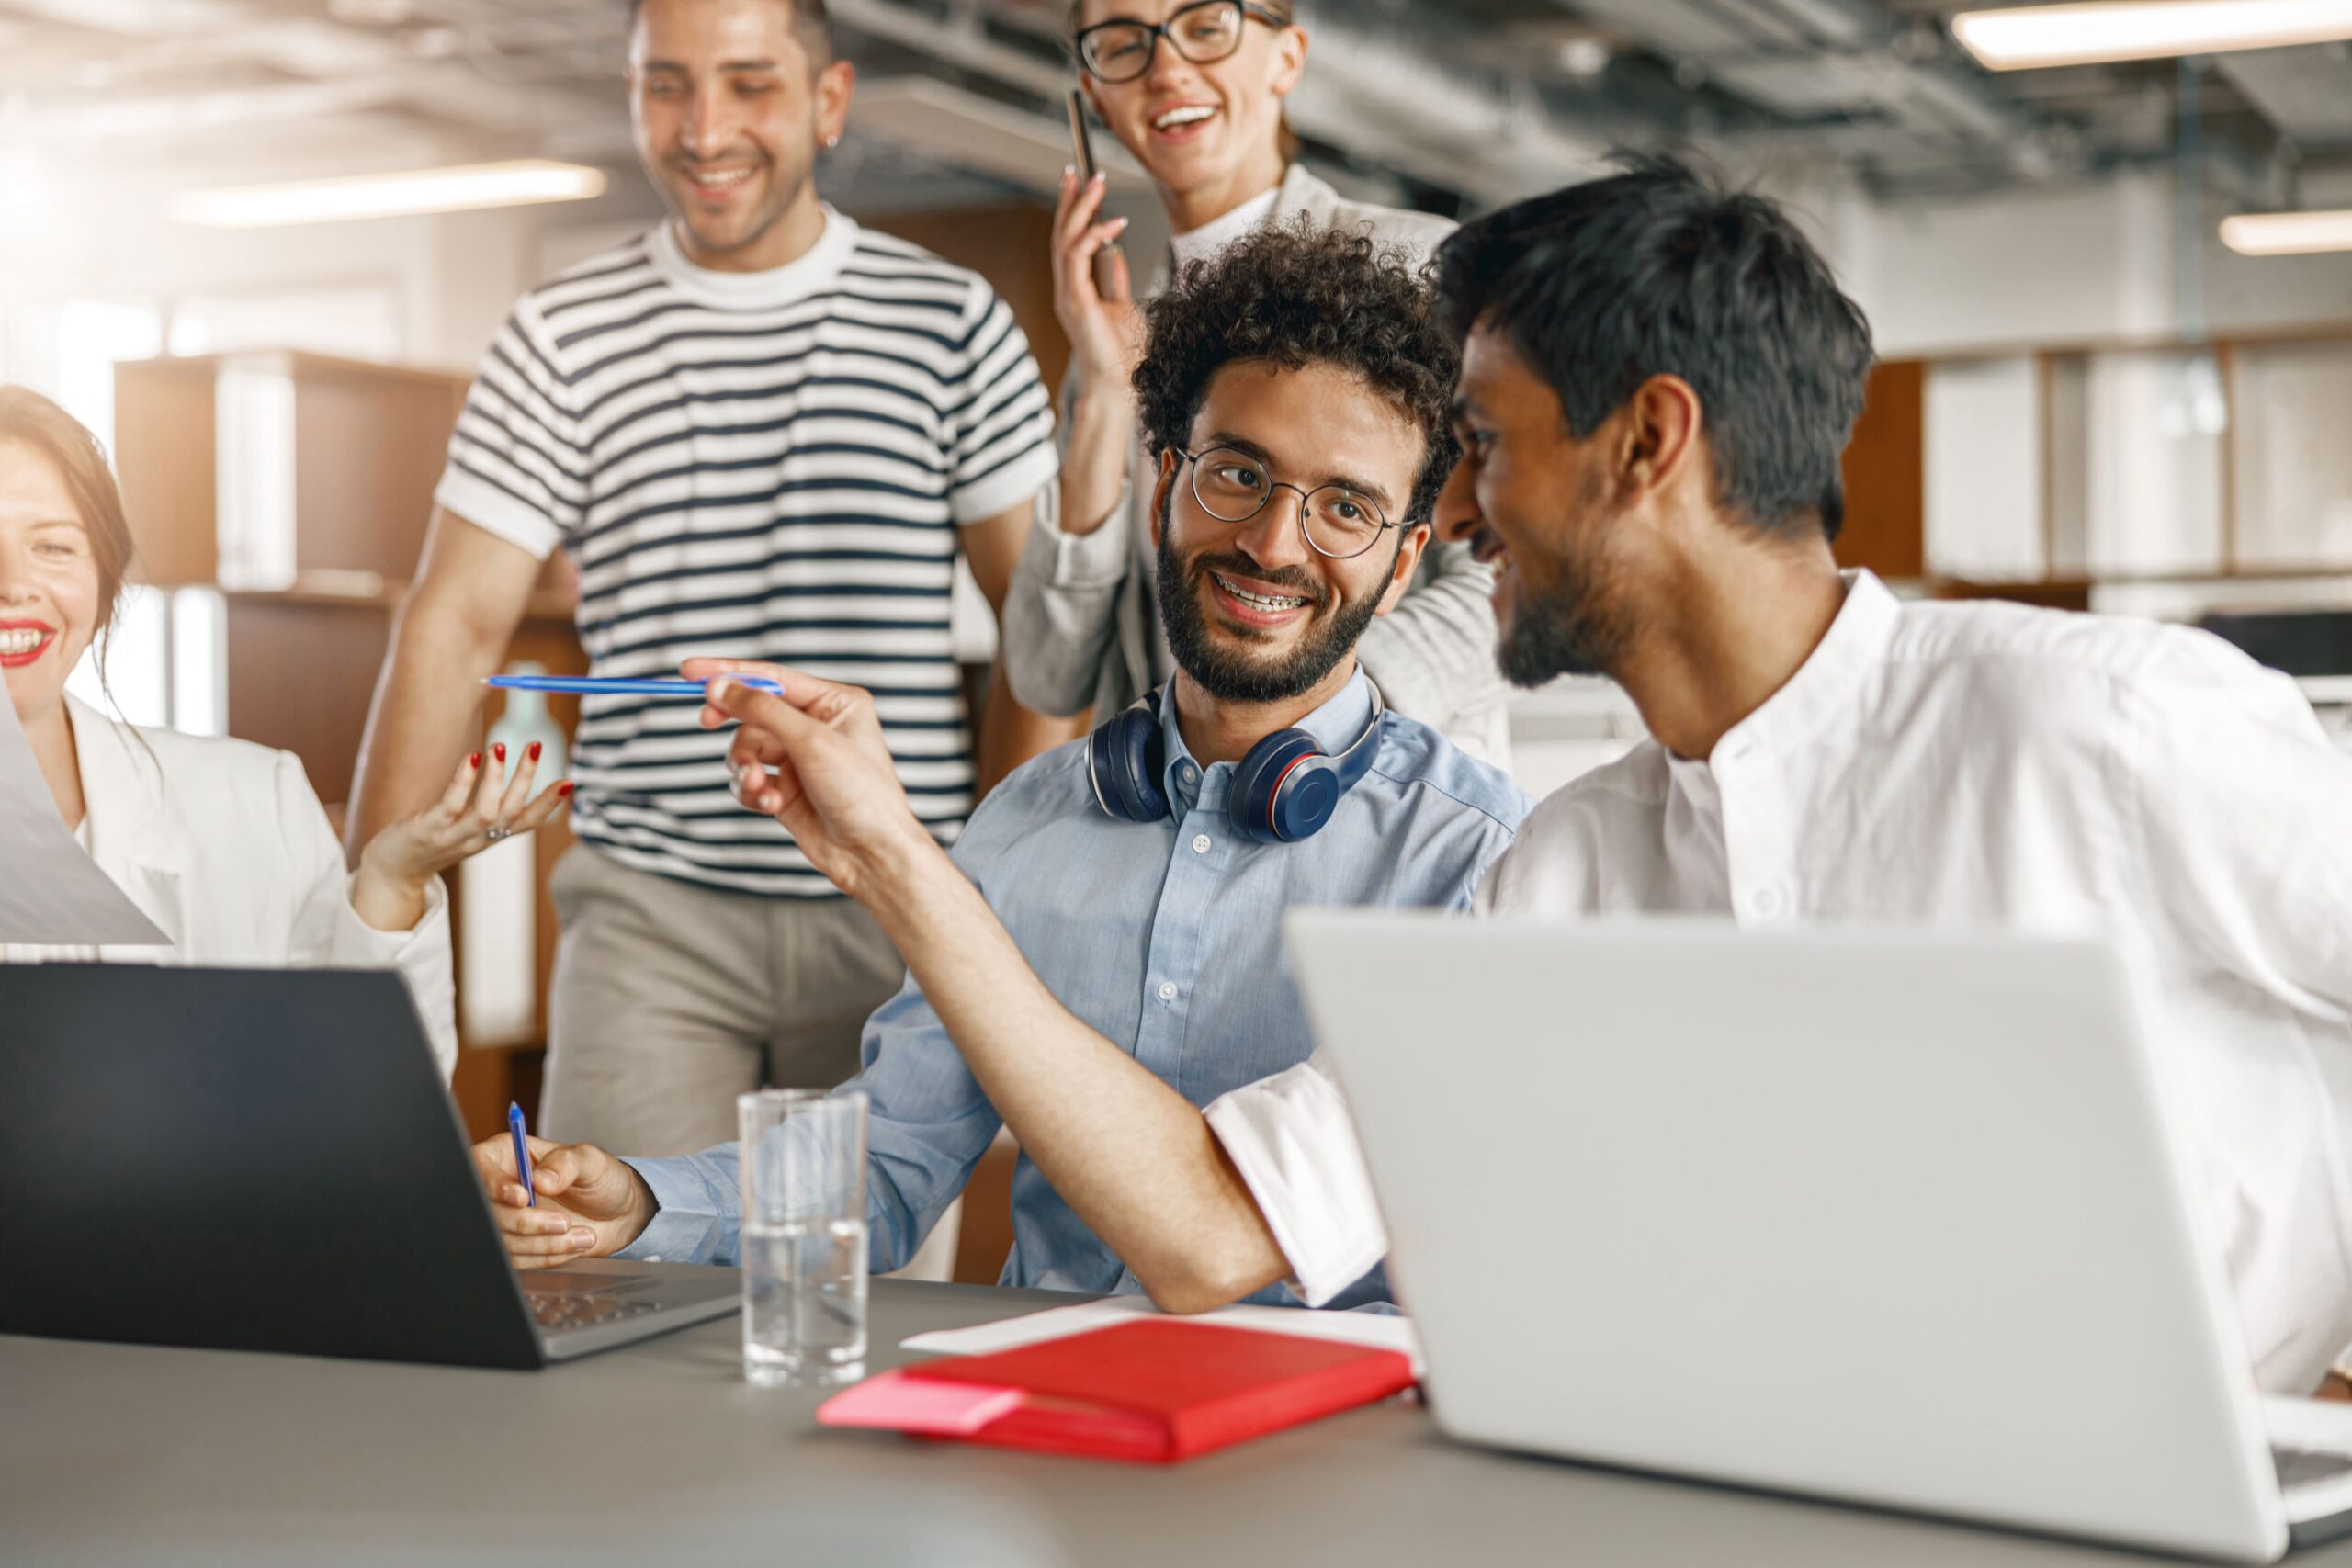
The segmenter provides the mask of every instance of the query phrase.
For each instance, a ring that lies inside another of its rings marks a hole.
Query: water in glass
[[[862,1378],[866,1349],[867,1230],[863,1220],[838,1219],[745,1225],[741,1234],[741,1260],[744,1272],[743,1345],[746,1379],[762,1386],[821,1386]]]

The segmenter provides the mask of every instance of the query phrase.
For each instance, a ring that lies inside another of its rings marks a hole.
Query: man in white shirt
[[[1440,526],[1497,566],[1504,673],[1526,684],[1574,669],[1610,674],[1634,698],[1654,739],[1544,801],[1487,877],[1480,905],[1505,913],[1702,912],[1753,924],[1807,919],[2109,932],[2161,987],[2163,1040],[2201,1137],[2199,1176],[2265,1388],[2306,1393],[2352,1337],[2342,1123],[2352,1089],[2352,774],[2290,685],[2202,633],[1997,604],[1901,604],[1869,573],[1841,575],[1828,547],[1843,514],[1838,458],[1861,405],[1869,328],[1798,231],[1767,200],[1720,193],[1676,164],[1654,162],[1490,215],[1441,248],[1438,284],[1467,342],[1455,410],[1464,456],[1438,504]],[[1310,1305],[1330,1299],[1386,1250],[1378,1211],[1338,1089],[1313,1061],[1225,1095],[1200,1112],[1106,1044],[1000,1065],[1120,1137],[1069,1173],[1069,1201],[1150,1213],[1155,1191],[1191,1195],[1159,1239],[1229,1299],[1286,1278]]]
[[[1706,913],[1750,925],[1830,920],[2107,933],[2160,989],[2153,1012],[2199,1138],[2199,1181],[2265,1388],[2308,1393],[2352,1338],[2352,1214],[2341,1144],[2352,1082],[2352,762],[2333,748],[2292,683],[2205,634],[2179,627],[1987,604],[1901,604],[1869,572],[1839,573],[1829,549],[1843,512],[1837,461],[1859,409],[1871,354],[1868,326],[1793,225],[1761,197],[1723,195],[1675,165],[1644,162],[1625,174],[1518,205],[1468,227],[1439,253],[1439,288],[1467,339],[1456,411],[1464,456],[1439,506],[1440,529],[1497,566],[1503,671],[1522,685],[1572,671],[1611,675],[1634,698],[1653,739],[1542,802],[1479,893],[1480,911],[1565,917],[1607,912]],[[1385,1249],[1379,1218],[1337,1089],[1314,1062],[1227,1095],[1204,1112],[1308,1301]]]

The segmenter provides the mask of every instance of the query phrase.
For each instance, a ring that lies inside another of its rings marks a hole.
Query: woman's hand
[[[1069,341],[1084,391],[1127,394],[1142,348],[1142,315],[1134,299],[1127,263],[1123,253],[1112,250],[1103,265],[1103,288],[1097,288],[1095,258],[1128,224],[1125,217],[1098,222],[1107,186],[1101,173],[1081,185],[1073,171],[1064,172],[1057,210],[1051,257],[1056,313]]]
[[[429,879],[502,839],[535,829],[550,818],[572,791],[569,781],[555,784],[533,798],[529,795],[542,748],[534,741],[508,778],[501,780],[506,760],[503,745],[493,748],[492,766],[485,770],[481,753],[473,753],[459,766],[443,797],[428,809],[383,829],[364,847],[350,894],[354,909],[368,927],[391,931],[411,930],[424,914]]]

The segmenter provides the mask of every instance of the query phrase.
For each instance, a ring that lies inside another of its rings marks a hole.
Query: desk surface
[[[499,1564],[742,1562],[984,1568],[1062,1564],[1381,1565],[1466,1562],[1805,1564],[2116,1564],[2128,1559],[2108,1551],[1476,1450],[1443,1440],[1421,1409],[1399,1402],[1348,1414],[1171,1468],[1137,1467],[817,1428],[814,1393],[753,1390],[742,1382],[733,1318],[533,1375],[0,1337],[0,1562],[408,1562],[429,1555]],[[876,1280],[871,1297],[876,1370],[907,1361],[897,1342],[922,1329],[971,1325],[1071,1299],[1036,1292]],[[2350,1546],[2296,1558],[2298,1564],[2352,1564]]]

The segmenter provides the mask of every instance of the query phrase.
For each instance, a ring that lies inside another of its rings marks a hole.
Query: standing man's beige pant
[[[537,1132],[560,1142],[592,1142],[617,1154],[662,1156],[697,1151],[737,1136],[736,1096],[763,1086],[830,1089],[857,1073],[863,1025],[904,979],[904,966],[876,922],[851,899],[772,897],[704,887],[628,867],[582,842],[560,861],[550,885],[560,932],[551,988],[549,1054]]]
[[[858,1072],[863,1025],[904,980],[904,965],[876,921],[851,899],[772,897],[705,887],[629,868],[582,842],[563,856],[550,881],[560,932],[549,999],[549,1052],[537,1132],[550,1140],[595,1143],[611,1153],[649,1156],[694,1152],[737,1137],[736,1096],[763,1086],[831,1089]],[[902,1275],[946,1280],[952,1269],[960,1214],[952,1208]]]

